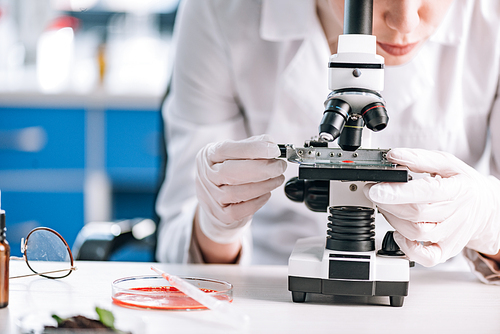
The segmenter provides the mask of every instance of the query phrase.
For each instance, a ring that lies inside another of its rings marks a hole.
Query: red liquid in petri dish
[[[126,307],[141,308],[168,310],[175,310],[206,309],[206,307],[186,295],[175,287],[167,286],[160,286],[158,287],[146,287],[130,288],[128,292],[122,292],[115,294],[112,298],[115,304]],[[221,300],[232,301],[228,295],[215,295],[214,297]],[[201,290],[207,293],[216,293],[219,291],[201,288]],[[134,291],[138,291],[137,295]],[[141,292],[146,292],[143,294],[139,293]]]

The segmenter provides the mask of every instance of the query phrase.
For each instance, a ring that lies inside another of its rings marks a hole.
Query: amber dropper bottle
[[[9,297],[9,269],[10,251],[10,247],[6,239],[6,230],[5,215],[5,211],[0,209],[0,308],[8,307]]]

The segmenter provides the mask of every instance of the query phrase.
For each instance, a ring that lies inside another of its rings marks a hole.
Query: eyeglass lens
[[[65,241],[57,234],[50,230],[40,229],[36,229],[28,237],[26,241],[26,249],[25,251],[26,261],[31,270],[44,276],[50,278],[61,278],[67,276],[71,272],[72,264],[72,258],[70,254],[70,251]],[[51,271],[59,271],[55,272],[51,273]]]

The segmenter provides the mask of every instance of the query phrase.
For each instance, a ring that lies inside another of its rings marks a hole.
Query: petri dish
[[[207,308],[182,292],[171,286],[167,280],[161,276],[153,276],[134,276],[121,278],[112,282],[112,296],[113,302],[117,305],[130,308],[140,308],[160,310],[201,310]],[[218,299],[231,302],[233,298],[233,286],[229,282],[214,279],[191,277],[186,277],[180,276],[185,280],[205,292]]]

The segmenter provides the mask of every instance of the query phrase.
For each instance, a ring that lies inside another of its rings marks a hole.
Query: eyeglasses
[[[52,279],[57,279],[67,277],[72,271],[76,270],[72,253],[67,243],[61,235],[56,231],[46,227],[38,227],[29,232],[26,238],[21,239],[21,247],[22,257],[10,257],[11,260],[24,260],[33,273],[31,274],[16,276],[12,276],[9,278],[18,278],[38,275]]]

